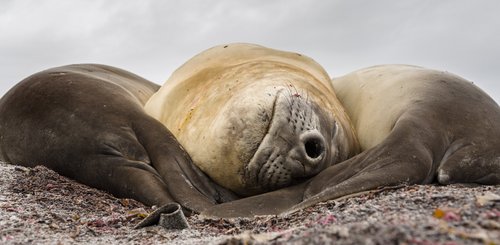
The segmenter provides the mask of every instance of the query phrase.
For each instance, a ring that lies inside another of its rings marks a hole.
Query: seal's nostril
[[[306,153],[309,158],[315,159],[321,156],[325,150],[322,139],[317,138],[314,137],[307,139],[304,144]]]

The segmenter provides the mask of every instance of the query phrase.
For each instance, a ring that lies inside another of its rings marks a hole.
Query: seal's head
[[[349,120],[333,91],[328,75],[318,64],[311,59],[302,55],[270,49],[261,46],[246,44],[232,44],[214,47],[197,55],[177,70],[160,90],[147,102],[146,111],[166,125],[170,129],[192,157],[194,162],[215,181],[241,195],[253,195],[291,185],[316,174],[325,168],[346,159],[358,151],[358,145]]]

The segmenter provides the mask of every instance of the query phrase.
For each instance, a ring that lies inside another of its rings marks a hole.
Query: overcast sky
[[[368,66],[391,63],[402,63],[449,71],[473,81],[491,95],[496,101],[500,101],[500,1],[494,0],[376,0],[327,0],[323,1],[303,0],[201,1],[95,0],[0,0],[0,96],[23,78],[36,72],[52,67],[76,63],[101,63],[126,69],[157,83],[163,83],[177,67],[199,52],[215,45],[233,42],[251,42],[278,49],[300,52],[316,60],[334,77]]]

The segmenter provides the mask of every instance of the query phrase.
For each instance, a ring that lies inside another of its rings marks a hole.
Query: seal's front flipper
[[[202,212],[201,215],[205,217],[214,218],[228,218],[245,217],[250,218],[261,215],[278,215],[289,209],[303,200],[303,194],[307,183],[303,183],[297,185],[285,188],[275,191],[249,197],[225,203],[214,206]]]
[[[368,191],[372,191],[382,187],[397,187],[415,183],[417,181],[409,175],[404,166],[409,164],[401,164],[401,162],[393,161],[391,164],[384,160],[384,164],[389,164],[381,168],[370,168],[374,166],[368,166],[366,169],[356,173],[355,172],[347,171],[353,174],[352,176],[348,178],[338,177],[332,176],[331,181],[326,183],[315,178],[311,182],[305,193],[304,200],[303,202],[287,210],[286,213],[290,213],[316,204],[322,202],[364,193]],[[325,179],[329,176],[328,175],[318,176]]]
[[[173,198],[175,202],[192,211],[200,212],[214,205],[219,202],[228,201],[236,199],[235,195],[219,186],[212,181],[193,164],[189,156],[168,129],[159,122],[151,118],[134,123],[134,129],[138,139],[147,151],[152,163],[152,167],[157,171],[166,185],[169,193]]]
[[[465,183],[492,184],[496,184],[500,183],[500,156],[495,149],[488,149],[487,146],[482,146],[480,142],[476,144],[470,144],[463,146],[459,143],[455,143],[456,147],[450,147],[449,154],[446,154],[438,169],[438,174],[437,179],[440,184]],[[471,169],[477,169],[477,171],[471,171]]]
[[[169,193],[167,186],[163,181],[160,176],[151,166],[146,163],[138,161],[126,159],[118,156],[101,156],[97,159],[95,159],[96,169],[108,169],[108,171],[100,173],[97,170],[94,176],[101,180],[94,187],[108,191],[119,197],[125,197],[132,198],[150,206],[173,202],[173,198]],[[87,181],[83,179],[83,176],[79,176],[81,182]]]
[[[307,207],[317,203],[335,199],[349,195],[372,190],[382,187],[399,186],[403,184],[420,184],[429,183],[435,178],[436,167],[435,160],[443,151],[441,146],[443,138],[435,137],[430,128],[413,124],[411,116],[400,120],[395,126],[389,136],[379,144],[350,159],[326,169],[316,176],[312,178],[304,194],[304,202],[296,206],[289,211]],[[414,137],[419,135],[424,137]]]

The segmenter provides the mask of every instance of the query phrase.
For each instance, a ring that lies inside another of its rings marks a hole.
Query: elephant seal
[[[168,130],[160,123],[146,114],[143,109],[144,104],[159,86],[131,73],[114,67],[92,64],[81,64],[54,68],[37,73],[23,80],[3,96],[0,102],[0,156],[2,161],[30,167],[40,164],[89,186],[104,190],[116,196],[133,198],[147,205],[162,205],[168,203],[177,202],[187,209],[199,212],[219,202],[231,200],[231,194],[219,187],[204,175],[191,161],[189,157]]]
[[[332,80],[334,88],[352,120],[363,152],[355,157],[324,171],[311,181],[305,193],[306,205],[384,186],[394,186],[404,184],[425,184],[435,182],[442,184],[459,183],[500,184],[500,108],[496,102],[474,84],[448,72],[436,71],[414,66],[400,65],[388,65],[366,68],[336,79]]]
[[[270,214],[286,214],[318,203],[384,187],[412,184],[425,184],[435,182],[442,184],[461,183],[500,184],[500,109],[493,99],[472,83],[450,73],[405,65],[384,65],[362,69],[332,80],[336,94],[352,120],[361,148],[362,152],[354,157],[326,169],[303,184],[215,206],[202,213],[207,216],[237,217]],[[253,211],[250,206],[256,207]]]
[[[241,196],[249,196],[278,189],[297,183],[318,173],[329,166],[347,159],[358,152],[358,144],[349,120],[333,91],[328,75],[314,60],[300,54],[275,50],[256,45],[239,43],[217,46],[198,54],[175,71],[162,88],[150,98],[145,107],[146,111],[170,129],[192,158],[195,164],[217,183]]]

